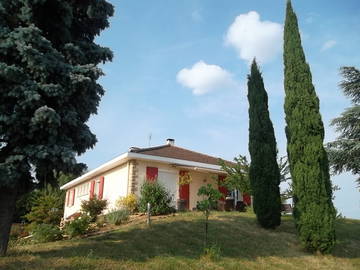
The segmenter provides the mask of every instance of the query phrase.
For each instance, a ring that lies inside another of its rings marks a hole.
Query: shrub
[[[89,227],[91,219],[90,217],[86,215],[83,215],[71,221],[66,223],[64,227],[64,232],[71,238],[85,234],[89,229]]]
[[[21,223],[28,222],[26,216],[31,210],[31,209],[39,196],[41,196],[41,191],[36,189],[20,196],[16,203],[13,219],[13,222],[17,223]]]
[[[81,211],[86,214],[90,216],[91,220],[89,220],[93,222],[96,220],[97,216],[101,214],[104,209],[106,208],[108,203],[107,200],[105,200],[99,199],[94,196],[94,197],[86,201],[82,201],[81,206]]]
[[[39,224],[34,227],[33,232],[33,240],[38,243],[42,243],[54,241],[62,239],[62,234],[58,226],[42,223],[44,224]]]
[[[147,203],[149,202],[151,205],[151,214],[154,215],[168,214],[169,213],[174,212],[174,208],[170,205],[172,200],[172,196],[169,193],[165,188],[165,187],[156,181],[151,182],[147,180],[141,187],[141,197],[139,201],[139,209],[142,213],[147,211]]]
[[[133,213],[137,210],[138,206],[138,203],[137,198],[135,194],[130,194],[126,196],[119,198],[116,202],[116,207],[120,209],[126,209],[132,213]]]
[[[42,191],[40,195],[34,199],[33,205],[30,212],[26,216],[29,222],[37,224],[41,224],[43,223],[55,225],[59,224],[63,215],[63,211],[64,199],[62,193],[56,191],[51,189],[47,189]]]
[[[122,210],[115,210],[108,213],[105,217],[106,221],[110,223],[110,224],[119,225],[124,222],[128,220],[129,218],[129,214],[130,214],[129,210],[125,209],[120,209]]]

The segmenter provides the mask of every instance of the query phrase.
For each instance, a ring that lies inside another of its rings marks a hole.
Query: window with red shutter
[[[66,207],[68,207],[69,206],[70,192],[71,191],[67,190],[66,195]]]
[[[147,167],[146,170],[146,180],[149,181],[155,181],[157,179],[158,175],[158,168],[156,167]]]
[[[90,190],[89,197],[91,200],[94,196],[95,182],[95,180],[94,180],[90,182]]]
[[[98,199],[102,199],[103,198],[104,184],[104,176],[100,177],[99,191],[98,198]]]
[[[225,201],[226,195],[227,197],[228,189],[226,187],[222,186],[221,185],[225,179],[227,177],[224,175],[218,175],[218,189],[223,195],[220,199],[221,201]]]
[[[72,193],[71,200],[71,206],[75,205],[74,204],[75,196],[75,188],[74,188],[71,193]]]

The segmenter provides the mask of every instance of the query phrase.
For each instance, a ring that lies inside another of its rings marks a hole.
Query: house
[[[226,177],[226,173],[220,168],[218,158],[196,152],[175,146],[175,141],[172,139],[167,139],[167,144],[155,147],[143,148],[131,147],[129,151],[92,170],[62,186],[61,189],[66,191],[64,219],[80,211],[81,201],[86,200],[95,196],[102,199],[107,199],[109,204],[107,209],[111,209],[115,207],[116,200],[131,193],[140,196],[140,188],[144,181],[152,181],[156,180],[162,183],[169,191],[173,197],[172,205],[177,207],[177,200],[182,200],[186,208],[191,210],[196,208],[197,203],[200,199],[197,194],[199,188],[203,185],[210,183],[218,187],[221,192],[226,196],[228,192],[225,188],[218,185],[218,181],[222,181]],[[242,200],[241,192],[237,192],[236,200]],[[186,179],[191,181],[180,181]]]

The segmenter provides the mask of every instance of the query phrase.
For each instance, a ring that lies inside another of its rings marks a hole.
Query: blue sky
[[[269,99],[269,110],[274,125],[280,155],[286,154],[286,143],[283,104],[284,100],[282,50],[282,29],[284,20],[285,0],[220,1],[216,0],[126,0],[118,1],[112,0],[116,10],[110,28],[103,32],[97,41],[102,45],[110,47],[115,55],[113,62],[104,64],[103,69],[106,75],[100,80],[106,91],[96,115],[88,123],[98,139],[97,145],[80,157],[78,161],[85,162],[92,169],[128,150],[130,146],[145,147],[149,145],[148,134],[152,134],[151,146],[163,144],[166,138],[175,138],[175,145],[231,160],[239,154],[248,155],[248,112],[246,80],[250,61],[255,55],[260,63]],[[360,41],[360,2],[356,0],[333,1],[321,0],[292,0],[293,6],[298,16],[304,50],[312,71],[314,85],[320,100],[320,107],[326,131],[326,141],[330,141],[337,137],[334,128],[329,126],[330,120],[337,116],[350,104],[337,85],[341,79],[338,73],[340,65],[358,66],[360,55],[358,48]],[[342,188],[335,193],[335,205],[345,217],[360,218],[360,197],[354,181],[355,177],[349,173],[332,177],[333,182]]]

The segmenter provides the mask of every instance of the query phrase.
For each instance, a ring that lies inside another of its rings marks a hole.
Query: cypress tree
[[[279,185],[280,183],[280,174],[276,156],[277,156],[276,141],[273,126],[269,116],[268,105],[268,98],[263,81],[262,76],[254,59],[251,68],[251,73],[248,77],[248,90],[249,112],[249,150],[251,157],[251,161],[249,175],[254,200],[253,205],[259,224],[265,228],[274,228],[280,225],[281,219],[281,205]]]
[[[109,25],[108,19],[113,13],[113,6],[104,0],[65,1],[61,0],[43,0],[39,1],[19,0],[1,0],[0,5],[0,172],[0,257],[6,254],[13,213],[16,199],[34,184],[34,172],[40,187],[46,183],[56,184],[55,172],[78,172],[84,168],[85,164],[77,164],[75,157],[95,145],[96,138],[87,125],[90,115],[96,113],[99,102],[105,90],[96,82],[103,73],[96,65],[113,59],[111,49],[102,47],[95,43],[96,36]]]
[[[327,154],[323,147],[324,131],[323,124],[319,110],[319,101],[312,83],[312,78],[309,66],[306,61],[301,42],[296,15],[292,8],[291,1],[287,2],[284,36],[284,74],[285,102],[287,149],[293,185],[294,198],[294,218],[300,240],[306,249],[325,253],[331,250],[335,242],[335,233],[334,229],[335,211],[332,201],[332,192]]]

